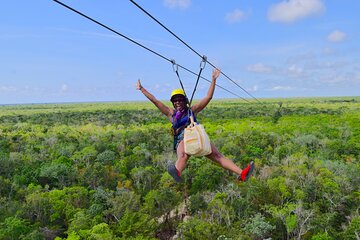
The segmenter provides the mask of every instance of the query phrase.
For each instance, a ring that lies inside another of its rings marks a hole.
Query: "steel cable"
[[[147,15],[151,18],[166,30],[181,42],[197,55],[202,58],[203,58],[203,55],[200,54],[195,50],[188,44],[179,37],[172,31],[163,24],[138,4],[133,0],[130,0],[133,4],[141,10]],[[261,103],[258,99],[251,94],[245,89],[236,82],[226,75],[225,73],[221,72],[222,75],[232,82],[250,96],[254,99],[260,103]],[[216,68],[217,67],[207,60],[207,61],[212,67]]]
[[[131,42],[137,45],[165,60],[171,63],[173,63],[173,61],[159,53],[143,45],[121,33],[96,20],[73,8],[57,0],[52,0],[55,2],[72,11],[95,23],[122,37]],[[231,94],[244,100],[248,103],[249,101],[235,93],[217,84],[215,85]],[[177,64],[177,66],[197,76],[197,74],[196,73],[181,65]],[[211,84],[211,81],[203,77],[201,77],[202,79],[207,81]]]

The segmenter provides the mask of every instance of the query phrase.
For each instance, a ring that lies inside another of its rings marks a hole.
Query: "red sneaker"
[[[244,169],[242,170],[241,175],[238,176],[238,180],[241,181],[246,182],[248,180],[252,173],[254,169],[254,163],[252,160],[249,165]]]

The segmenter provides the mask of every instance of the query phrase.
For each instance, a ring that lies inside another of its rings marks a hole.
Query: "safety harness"
[[[175,113],[172,119],[172,124],[173,124],[172,128],[172,132],[174,136],[176,136],[185,128],[190,124],[190,116],[193,116],[195,122],[196,122],[196,118],[191,110],[191,104],[198,85],[199,80],[202,72],[206,65],[207,59],[208,58],[204,55],[200,63],[200,67],[196,82],[192,93],[190,101],[188,100],[186,92],[178,71],[178,64],[176,64],[175,60],[171,60],[172,65],[173,69],[176,74],[179,81],[181,87],[184,92],[185,96],[185,98],[187,101],[187,105],[188,111],[186,115],[183,114],[180,119],[175,119]]]

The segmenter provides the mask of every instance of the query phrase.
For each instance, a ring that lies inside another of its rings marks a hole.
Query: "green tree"
[[[191,214],[195,214],[200,211],[205,210],[207,208],[207,204],[202,194],[201,193],[197,193],[195,194],[190,196],[189,201],[189,210]]]
[[[0,239],[5,240],[15,240],[20,239],[20,237],[24,235],[30,231],[30,226],[29,222],[24,219],[23,219],[16,216],[14,217],[10,217],[6,218],[4,222],[0,224]]]
[[[146,166],[148,167],[136,167],[131,170],[130,175],[131,173],[131,178],[136,189],[142,195],[147,193],[147,192],[155,187],[159,180],[159,176],[155,168],[151,166]]]
[[[344,240],[356,240],[360,239],[360,218],[359,216],[357,217],[352,218],[350,224],[348,225],[346,229],[341,235]]]
[[[113,165],[116,159],[116,153],[110,150],[105,150],[97,155],[96,160],[102,164],[109,165]]]
[[[83,230],[90,230],[93,224],[93,220],[91,216],[87,214],[84,210],[80,210],[74,214],[74,216],[70,221],[67,231],[70,234],[74,232],[75,233],[82,237],[85,237],[86,234],[83,234],[87,232]]]
[[[122,190],[117,192],[116,193],[116,194],[107,200],[107,204],[109,205],[109,209],[105,211],[105,214],[112,216],[116,221],[119,221],[126,212],[130,213],[131,212],[136,212],[140,210],[140,196],[136,195],[134,192],[126,190]]]
[[[123,239],[127,239],[131,237],[140,236],[147,237],[151,237],[155,236],[155,231],[157,227],[157,222],[148,215],[140,212],[126,212],[123,216],[119,221],[116,226],[116,230],[115,231],[117,236],[121,237]]]
[[[295,211],[297,207],[297,205],[292,203],[288,203],[281,207],[275,206],[271,206],[268,210],[269,213],[275,218],[280,220],[284,225],[286,229],[286,233],[287,239],[290,239],[290,237],[292,233],[295,229],[298,223],[296,218]]]
[[[205,162],[202,161],[197,164],[194,164],[194,166],[190,166],[190,168],[186,174],[185,172],[185,177],[190,178],[188,179],[192,182],[191,186],[190,191],[191,194],[194,194],[198,192],[208,191],[212,191],[214,190],[223,182],[224,170],[221,168],[212,163],[208,162],[209,161]]]
[[[332,240],[335,239],[330,236],[329,235],[327,232],[320,232],[322,233],[317,233],[311,237],[311,240]]]
[[[72,170],[71,164],[69,159],[65,157],[60,157],[60,158],[56,160],[49,163],[46,163],[42,165],[40,170],[39,177],[42,178],[42,183],[45,183],[53,187],[57,187],[62,188],[69,185],[75,179],[74,174]]]
[[[96,225],[91,229],[87,238],[89,240],[111,240],[115,239],[115,237],[108,224],[104,223],[99,223],[101,224]]]
[[[275,227],[268,222],[266,220],[264,216],[263,216],[259,213],[257,213],[254,217],[249,219],[246,224],[244,230],[252,235],[252,239],[265,239],[269,234]]]
[[[90,166],[90,165],[96,158],[97,154],[97,150],[92,146],[88,146],[86,147],[85,147],[80,151],[74,153],[72,157],[72,158],[76,165],[78,165],[80,168]]]
[[[226,228],[225,228],[221,225],[207,222],[209,221],[203,220],[195,217],[190,219],[179,224],[178,230],[178,234],[180,239],[196,240],[211,239],[216,239],[220,236],[225,235],[226,237],[227,233]]]
[[[208,204],[208,208],[205,212],[205,214],[210,222],[213,223],[226,226],[229,227],[231,226],[231,223],[234,218],[234,211],[232,207],[226,204],[225,200],[227,196],[225,193],[217,193],[214,197],[212,201]]]
[[[169,214],[172,209],[173,209],[179,204],[180,200],[179,194],[170,189],[161,189],[153,190],[149,191],[144,200],[144,210],[152,216],[157,217],[161,216],[165,214]]]
[[[287,183],[288,182],[286,178],[282,176],[281,176],[270,179],[268,179],[267,182],[269,188],[274,198],[273,199],[275,204],[279,204],[281,205],[285,203],[291,198],[292,194],[290,189]]]

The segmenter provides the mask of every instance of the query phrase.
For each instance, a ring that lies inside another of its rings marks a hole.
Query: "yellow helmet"
[[[175,95],[181,95],[185,97],[186,97],[185,92],[181,89],[176,89],[172,91],[171,94],[171,99],[169,100],[172,100]]]

